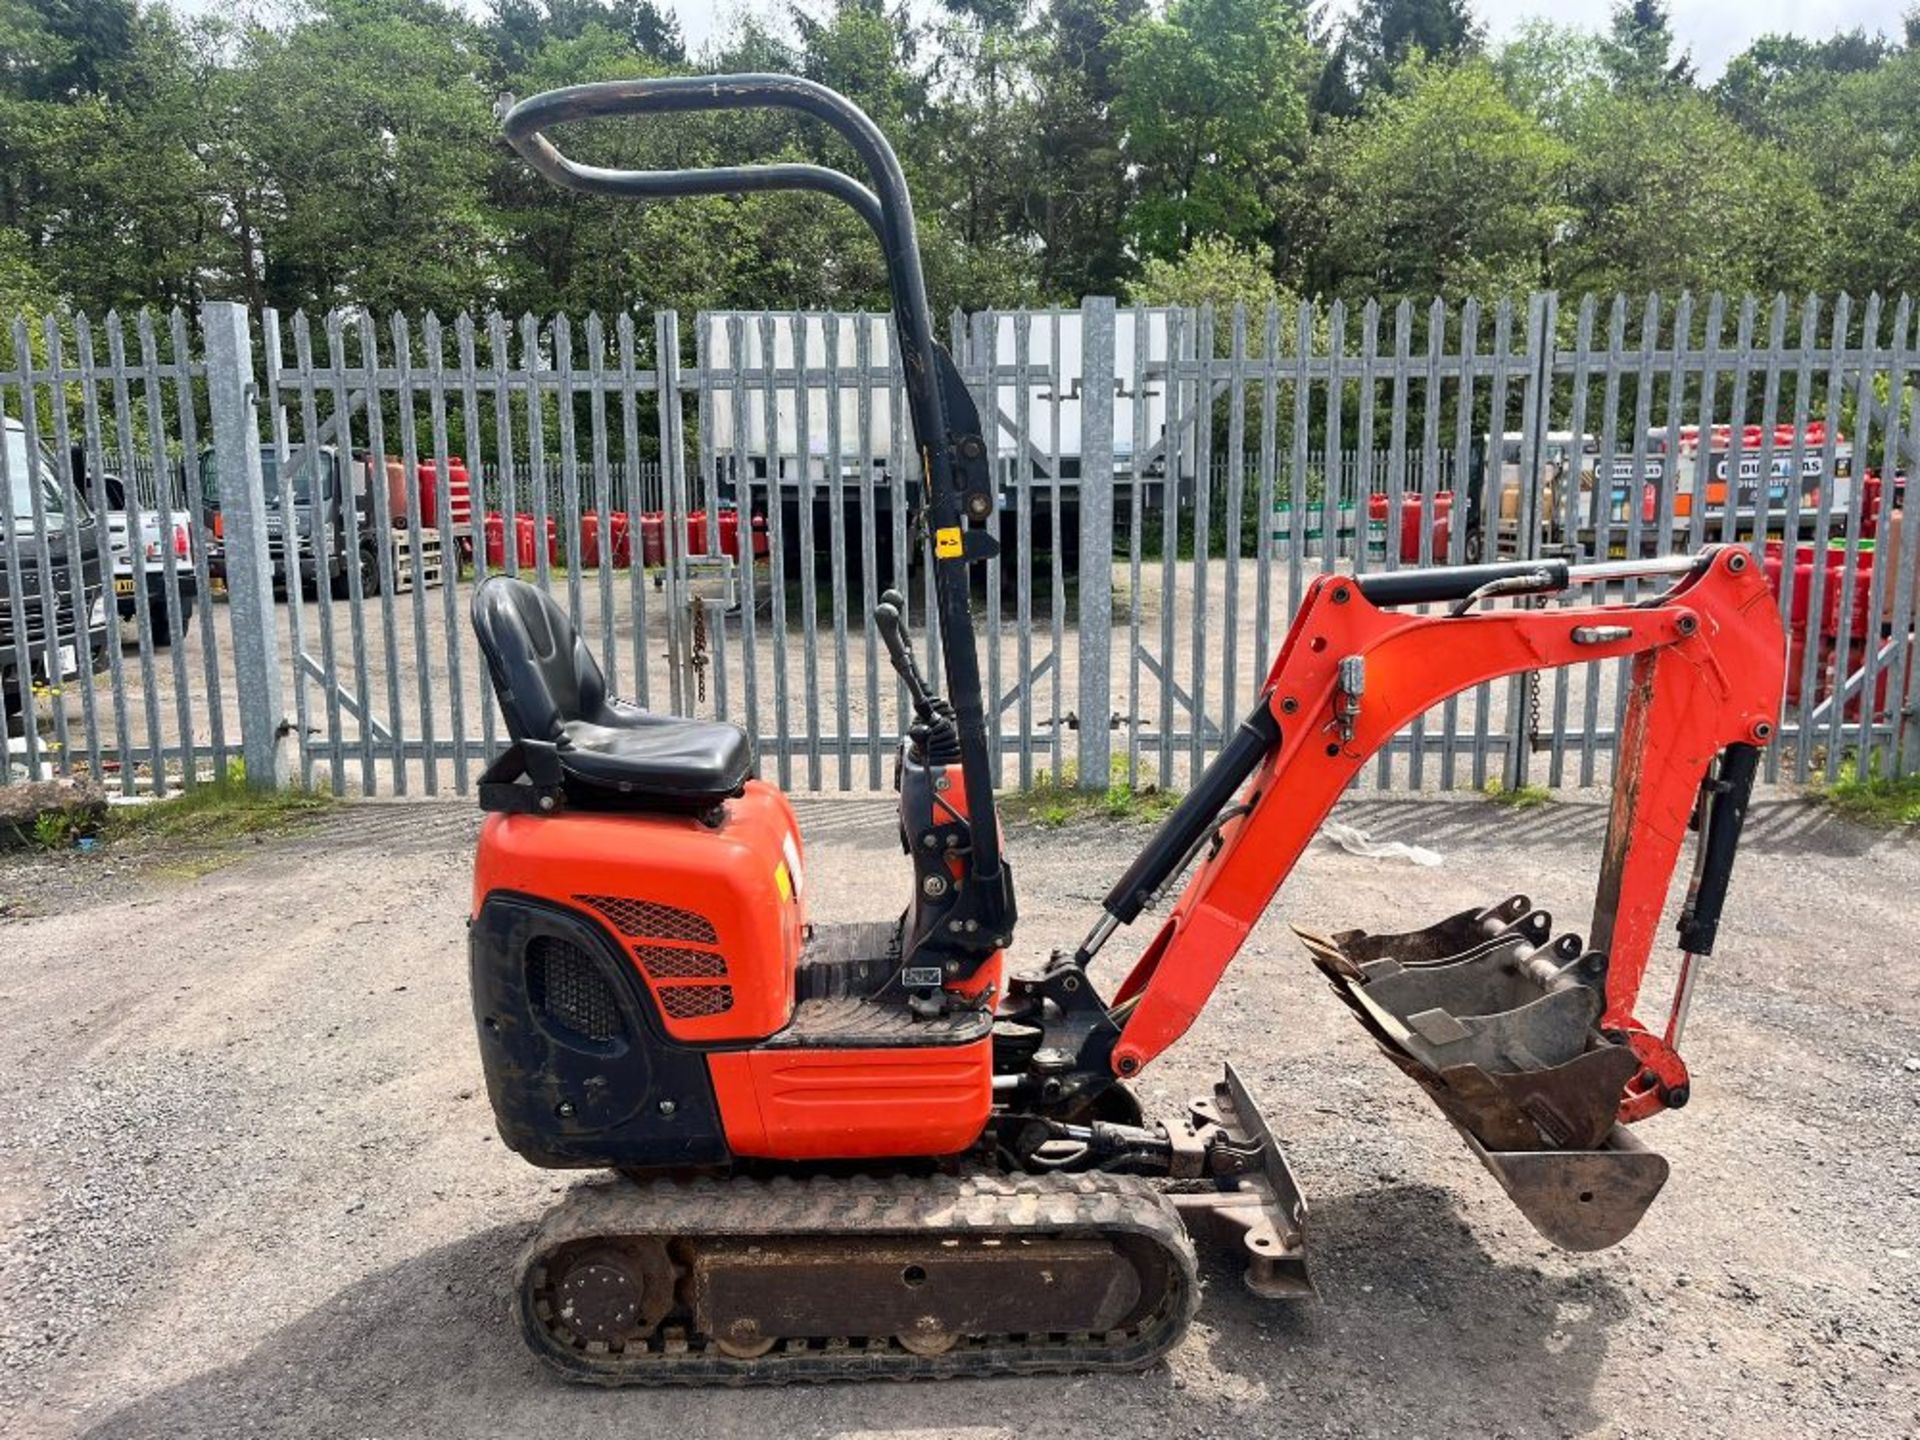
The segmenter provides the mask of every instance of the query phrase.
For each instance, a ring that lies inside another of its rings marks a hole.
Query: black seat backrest
[[[607,699],[604,675],[561,607],[541,589],[515,578],[499,575],[488,578],[475,590],[471,604],[472,622],[513,740],[558,741],[564,723],[599,716]]]

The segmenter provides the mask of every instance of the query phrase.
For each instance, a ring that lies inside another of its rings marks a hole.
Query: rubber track
[[[751,1385],[889,1378],[910,1379],[1142,1369],[1180,1341],[1199,1302],[1197,1272],[1192,1244],[1173,1204],[1146,1178],[1092,1173],[1050,1176],[1009,1175],[987,1172],[959,1176],[660,1180],[640,1183],[615,1177],[584,1182],[547,1215],[515,1266],[516,1311],[529,1345],[571,1382],[601,1385]],[[1132,1329],[1101,1335],[968,1338],[941,1356],[918,1356],[891,1340],[787,1342],[761,1358],[745,1360],[725,1355],[695,1335],[677,1353],[656,1339],[641,1354],[589,1354],[555,1338],[534,1311],[534,1279],[539,1260],[560,1246],[606,1236],[659,1236],[672,1239],[901,1234],[932,1238],[943,1232],[950,1235],[1136,1236],[1156,1246],[1168,1266],[1169,1290],[1148,1317]]]

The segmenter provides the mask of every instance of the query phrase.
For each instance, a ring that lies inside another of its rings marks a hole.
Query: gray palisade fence
[[[650,708],[738,720],[755,734],[764,774],[800,791],[882,789],[909,709],[869,616],[890,589],[919,626],[933,621],[903,392],[884,315],[777,313],[548,318],[255,314],[218,302],[195,314],[12,319],[0,386],[10,436],[0,463],[0,667],[10,712],[6,779],[86,770],[122,792],[168,792],[244,761],[249,779],[371,794],[468,793],[504,735],[465,617],[471,588],[490,573],[520,573],[560,597],[620,692]],[[1254,702],[1290,618],[1314,575],[1506,557],[1651,555],[1737,542],[1767,561],[1792,639],[1788,704],[1768,775],[1793,780],[1920,767],[1914,639],[1920,523],[1905,523],[1905,479],[1920,448],[1913,305],[1906,299],[1536,296],[1498,303],[1292,306],[1254,312],[1129,307],[1097,297],[1069,309],[954,314],[947,337],[983,417],[1001,486],[1000,551],[977,580],[975,606],[1001,785],[1074,772],[1082,784],[1185,784]],[[1606,784],[1627,673],[1604,663],[1503,680],[1456,696],[1406,727],[1362,780],[1387,789]],[[1651,581],[1625,580],[1611,597],[1632,602]]]

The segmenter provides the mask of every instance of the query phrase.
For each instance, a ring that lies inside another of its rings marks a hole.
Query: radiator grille
[[[527,953],[528,996],[534,1008],[549,1022],[582,1037],[597,1042],[609,1041],[623,1034],[621,1015],[611,987],[592,956],[578,947],[553,937],[540,935],[530,942]]]
[[[649,945],[634,945],[634,954],[650,977],[657,980],[724,977],[729,972],[724,956],[711,951],[680,949]]]
[[[668,1016],[675,1019],[692,1019],[724,1013],[732,1007],[733,993],[729,985],[676,985],[662,987],[659,993],[662,1006]]]
[[[711,921],[696,912],[660,903],[611,896],[575,895],[575,900],[598,912],[624,936],[712,944],[717,942],[717,935]]]

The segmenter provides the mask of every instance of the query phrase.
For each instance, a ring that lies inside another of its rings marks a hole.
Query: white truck
[[[88,480],[84,447],[73,447],[73,475],[82,492],[101,496],[112,564],[112,593],[120,620],[133,620],[138,612],[137,587],[146,589],[152,644],[166,647],[187,631],[198,596],[191,513],[183,509],[162,510],[142,507],[138,513],[141,554],[137,562],[133,552],[134,529],[128,506],[128,485],[119,475],[104,473],[96,490]],[[163,495],[174,488],[176,478],[162,465],[154,489]],[[169,551],[174,583],[168,583]],[[177,614],[172,602],[178,594]]]

